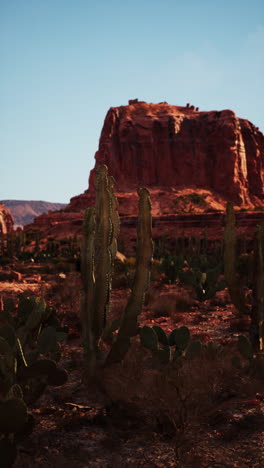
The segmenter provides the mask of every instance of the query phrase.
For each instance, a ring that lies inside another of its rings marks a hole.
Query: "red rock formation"
[[[0,204],[0,234],[6,234],[12,231],[13,229],[14,224],[12,216],[10,212],[7,208],[5,208],[3,204]]]
[[[257,203],[264,203],[264,136],[255,126],[246,120],[238,118],[231,110],[203,112],[196,111],[193,106],[187,107],[171,106],[166,103],[156,104],[149,104],[132,100],[129,105],[110,109],[107,114],[101,134],[98,151],[95,156],[96,162],[95,167],[105,163],[116,180],[117,191],[134,191],[138,185],[144,185],[150,188],[188,187],[209,189],[234,202],[238,205],[251,206]],[[89,192],[94,190],[95,170],[90,173]]]
[[[175,227],[185,229],[187,235],[198,233],[207,225],[217,237],[222,236],[223,214],[213,215],[210,211],[224,212],[227,199],[233,201],[237,207],[252,209],[256,206],[264,207],[264,136],[255,126],[246,120],[240,119],[230,110],[202,112],[190,104],[185,107],[171,106],[166,103],[152,104],[130,100],[129,105],[110,109],[106,116],[99,143],[99,148],[95,155],[95,167],[90,174],[88,190],[82,194],[73,198],[64,211],[52,213],[35,218],[34,226],[44,229],[50,235],[61,237],[80,232],[84,209],[95,204],[95,168],[101,164],[106,164],[116,181],[116,191],[119,203],[119,211],[123,219],[123,232],[131,229],[131,234],[136,225],[132,218],[126,220],[126,216],[132,217],[137,215],[138,198],[136,192],[138,186],[147,186],[151,193],[154,233],[157,237],[163,231],[174,233]],[[259,220],[264,218],[264,213],[252,213],[245,214],[251,232]],[[201,203],[191,203],[191,197],[195,192],[201,199]],[[247,231],[247,221],[243,221],[242,230]]]

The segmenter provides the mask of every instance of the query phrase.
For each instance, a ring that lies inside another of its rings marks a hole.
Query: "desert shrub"
[[[176,210],[180,212],[190,212],[194,211],[197,206],[200,207],[205,208],[207,207],[207,203],[204,195],[201,195],[195,192],[191,192],[193,193],[178,196],[175,198],[173,202]]]
[[[52,299],[52,300],[59,313],[62,309],[69,311],[78,317],[80,316],[80,302],[81,290],[82,286],[81,283],[80,274],[76,272],[69,272],[64,279],[57,279],[50,287],[46,294],[48,299]]]
[[[175,319],[178,312],[185,312],[189,311],[194,302],[193,299],[186,293],[182,292],[180,293],[171,293],[163,294],[155,298],[149,306],[151,313],[155,318],[162,317],[167,317],[169,316]]]
[[[241,383],[239,379],[239,373],[233,368],[228,351],[217,354],[213,357],[205,354],[199,357],[189,360],[185,359],[178,365],[154,365],[150,357],[150,352],[142,351],[135,341],[133,346],[123,362],[109,369],[103,369],[102,382],[111,402],[121,401],[134,404],[156,431],[170,433],[170,437],[175,438],[179,437],[180,433],[195,429],[198,425],[207,420],[210,414],[216,409],[219,397],[226,389],[238,391]]]
[[[165,281],[170,284],[175,283],[175,282],[179,277],[180,272],[184,266],[184,261],[183,257],[168,254],[161,259],[161,263],[160,264],[157,268],[161,273],[164,273],[165,277]]]

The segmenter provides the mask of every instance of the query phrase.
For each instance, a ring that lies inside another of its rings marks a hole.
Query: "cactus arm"
[[[142,309],[145,292],[149,285],[150,277],[150,270],[153,252],[152,229],[151,207],[149,190],[142,188],[138,189],[139,201],[139,215],[137,233],[138,244],[137,247],[137,254],[136,269],[130,297],[127,305],[124,311],[119,331],[116,339],[106,359],[106,366],[122,360],[130,345],[130,337],[135,336],[138,330],[138,326],[137,319]]]
[[[235,219],[235,215],[233,205],[230,201],[229,203],[228,201],[226,209],[226,224],[224,234],[224,273],[230,296],[232,302],[238,311],[242,314],[246,314],[249,312],[246,304],[245,297],[242,291],[238,282],[235,269],[236,247],[236,238]]]

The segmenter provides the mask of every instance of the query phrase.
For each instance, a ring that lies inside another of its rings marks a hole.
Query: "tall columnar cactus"
[[[259,339],[259,344],[260,350],[263,350],[264,342],[263,343],[264,333],[264,223],[263,225],[258,226],[255,240],[254,255],[254,270],[253,297],[253,301],[251,313],[251,340],[254,344]]]
[[[225,277],[228,287],[231,299],[237,310],[243,314],[249,314],[251,318],[250,335],[251,341],[254,347],[261,350],[263,349],[263,342],[264,330],[263,326],[264,320],[264,225],[257,226],[257,230],[254,243],[254,276],[252,292],[252,308],[247,305],[245,296],[242,290],[236,271],[236,241],[235,216],[232,203],[227,203],[227,209],[226,224],[224,237],[225,243],[224,261],[225,267]]]
[[[149,193],[145,188],[138,189],[139,201],[138,240],[136,270],[130,298],[124,312],[118,334],[106,359],[102,363],[100,355],[99,341],[107,324],[107,314],[109,306],[113,264],[117,250],[117,238],[119,231],[119,218],[117,210],[117,200],[113,191],[114,179],[108,175],[108,170],[106,166],[101,166],[97,168],[96,191],[96,209],[90,208],[86,211],[84,223],[81,256],[81,266],[83,286],[83,295],[81,315],[83,334],[84,353],[88,375],[93,375],[99,361],[103,364],[111,364],[122,360],[130,345],[130,338],[138,333],[137,318],[141,311],[144,298],[144,294],[149,282],[151,261],[153,252],[153,245],[151,237],[151,209]]]
[[[119,218],[117,210],[117,201],[113,191],[113,187],[114,183],[113,178],[108,176],[108,170],[106,166],[101,166],[97,168],[96,185],[96,204],[95,209],[91,208],[86,210],[83,231],[83,237],[81,253],[81,270],[83,285],[83,294],[81,316],[83,331],[83,341],[85,358],[88,374],[93,374],[96,366],[96,361],[99,357],[100,353],[98,343],[106,324],[107,316],[109,305],[113,264],[117,250],[117,238],[119,231]]]
[[[248,307],[246,305],[245,298],[243,292],[240,287],[236,272],[236,251],[237,239],[235,223],[235,215],[233,205],[230,201],[229,203],[228,201],[226,209],[226,222],[224,236],[224,273],[230,296],[232,302],[236,308],[240,313],[245,314],[249,313]]]
[[[134,336],[138,333],[138,324],[137,319],[142,310],[145,292],[149,285],[150,279],[150,270],[153,252],[152,227],[150,195],[148,190],[144,188],[138,189],[139,201],[139,215],[137,233],[137,248],[136,269],[130,297],[123,314],[119,332],[105,363],[110,364],[122,360],[130,345],[130,338]]]

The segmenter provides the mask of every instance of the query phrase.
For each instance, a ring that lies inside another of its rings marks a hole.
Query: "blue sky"
[[[107,110],[112,106],[124,105],[132,98],[153,102],[166,101],[170,104],[181,105],[191,102],[202,110],[231,108],[240,117],[249,119],[264,132],[264,0],[101,0],[0,0],[0,199],[24,199],[68,202],[71,197],[87,189],[89,172],[94,165],[94,156]]]

